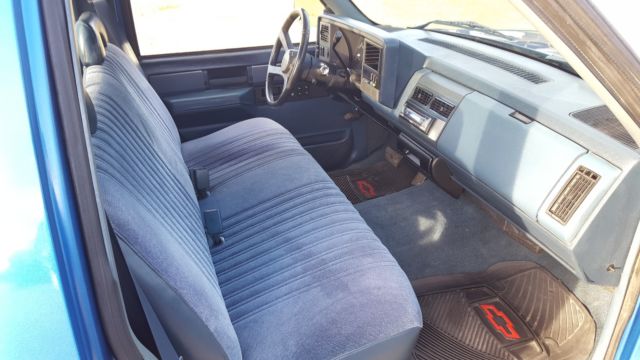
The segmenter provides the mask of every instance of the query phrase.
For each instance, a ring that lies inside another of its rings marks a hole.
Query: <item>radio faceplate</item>
[[[448,119],[455,110],[455,106],[449,101],[429,90],[420,87],[416,87],[413,92],[412,96],[406,101],[403,109],[400,114],[401,118],[407,121],[426,135],[429,140],[436,142],[444,129]]]
[[[432,117],[421,113],[415,109],[407,103],[402,113],[402,117],[409,121],[413,125],[419,129],[426,134],[433,121]]]

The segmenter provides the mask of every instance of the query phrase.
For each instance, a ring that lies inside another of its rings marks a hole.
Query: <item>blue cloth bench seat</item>
[[[312,359],[348,358],[367,359],[401,359],[409,356],[422,324],[420,309],[409,281],[395,260],[323,170],[290,133],[272,120],[260,118],[244,121],[207,136],[181,144],[176,127],[169,113],[144,76],[119,48],[109,43],[94,14],[84,13],[77,22],[78,52],[84,66],[84,86],[95,111],[95,130],[91,136],[100,199],[124,254],[131,273],[144,291],[173,344],[184,359]],[[208,209],[217,209],[221,215],[223,243],[213,246],[208,245],[202,213]],[[190,167],[208,170],[210,188],[207,196],[198,200],[189,176]]]

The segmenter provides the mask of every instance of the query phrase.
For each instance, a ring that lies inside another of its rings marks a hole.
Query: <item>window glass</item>
[[[428,26],[429,30],[443,31],[477,40],[482,39],[502,44],[504,48],[514,51],[519,50],[523,53],[573,73],[574,71],[553,47],[509,0],[351,0],[371,20],[380,24],[404,28]]]
[[[411,27],[420,25],[433,20],[462,21],[473,21],[492,28],[515,30],[531,30],[535,29],[530,23],[514,6],[510,0],[353,0],[354,4],[370,19],[380,24],[401,27]]]
[[[131,5],[138,43],[141,55],[153,55],[255,47],[271,45],[275,42],[280,28],[292,10],[302,8],[308,11],[311,29],[310,40],[315,42],[317,18],[325,8],[319,0],[234,0],[230,1],[208,0],[131,0]],[[301,24],[294,24],[290,33],[293,42],[299,42],[301,31]]]

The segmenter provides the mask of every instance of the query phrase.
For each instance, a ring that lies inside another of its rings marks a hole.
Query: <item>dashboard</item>
[[[332,67],[345,71],[344,76],[349,77],[349,83],[376,101],[380,100],[379,96],[381,87],[380,77],[383,54],[384,42],[379,38],[361,33],[352,28],[351,29],[340,26],[338,22],[326,18],[319,22],[318,39],[318,58]]]
[[[345,76],[351,89],[359,90],[359,97],[398,134],[399,139],[419,158],[423,167],[429,169],[436,159],[445,163],[453,181],[482,200],[488,206],[503,215],[533,242],[544,249],[580,278],[603,284],[616,285],[640,216],[640,192],[636,190],[640,177],[640,155],[637,145],[624,131],[597,95],[578,77],[530,58],[477,42],[445,34],[420,30],[389,31],[350,19],[323,14],[318,23],[318,59]]]

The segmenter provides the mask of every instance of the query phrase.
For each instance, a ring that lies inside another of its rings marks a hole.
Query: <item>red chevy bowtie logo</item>
[[[512,321],[508,317],[505,313],[497,309],[495,305],[491,304],[481,304],[480,307],[483,311],[488,322],[492,325],[494,329],[502,335],[505,339],[512,340],[517,340],[521,338],[519,334],[515,328]]]
[[[371,198],[376,197],[376,193],[375,189],[372,184],[365,180],[359,180],[357,181],[356,182],[357,186],[360,192],[368,198]]]

